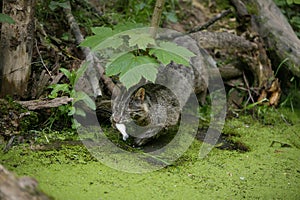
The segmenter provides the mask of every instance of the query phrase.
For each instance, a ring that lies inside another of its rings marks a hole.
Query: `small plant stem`
[[[161,17],[164,4],[165,0],[157,0],[155,6],[153,13],[151,24],[152,30],[151,28],[151,32],[150,32],[153,38],[155,38],[157,32],[157,28],[158,29]]]

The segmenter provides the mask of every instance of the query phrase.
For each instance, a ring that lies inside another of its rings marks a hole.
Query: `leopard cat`
[[[208,85],[207,70],[207,66],[211,67],[215,67],[215,64],[206,51],[198,46],[195,40],[190,37],[185,35],[186,36],[177,37],[173,40],[177,45],[182,46],[192,51],[195,55],[190,61],[190,66],[185,66],[172,62],[166,66],[159,66],[157,78],[155,83],[149,83],[143,79],[139,85],[128,90],[124,89],[119,90],[118,94],[113,98],[111,122],[122,134],[125,141],[128,137],[134,138],[134,143],[138,146],[144,145],[149,141],[165,133],[164,129],[177,124],[180,117],[180,112],[188,100],[192,92],[198,95],[200,103],[205,98]]]

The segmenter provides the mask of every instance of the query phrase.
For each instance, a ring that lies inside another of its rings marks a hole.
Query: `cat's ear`
[[[143,88],[139,88],[137,92],[136,92],[134,97],[139,100],[143,102],[145,98],[145,89]]]

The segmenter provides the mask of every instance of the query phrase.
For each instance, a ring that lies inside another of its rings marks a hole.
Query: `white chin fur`
[[[117,124],[119,123],[115,124],[116,128],[120,131],[123,137],[123,140],[126,141],[126,140],[129,136],[126,132],[126,126],[123,124]]]

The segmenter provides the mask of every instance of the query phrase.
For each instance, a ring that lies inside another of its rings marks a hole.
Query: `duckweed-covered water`
[[[284,110],[280,110],[266,115],[258,121],[249,116],[244,116],[227,120],[224,129],[224,133],[230,136],[232,140],[241,142],[249,147],[250,151],[246,152],[223,150],[215,148],[203,159],[199,159],[199,150],[202,144],[200,141],[195,140],[191,146],[176,162],[169,166],[154,172],[136,174],[128,173],[109,168],[93,158],[83,145],[66,145],[59,149],[41,150],[32,150],[27,145],[14,147],[7,153],[0,152],[0,163],[20,176],[31,176],[37,179],[41,190],[58,200],[88,200],[111,199],[245,199],[300,199],[300,113]]]

